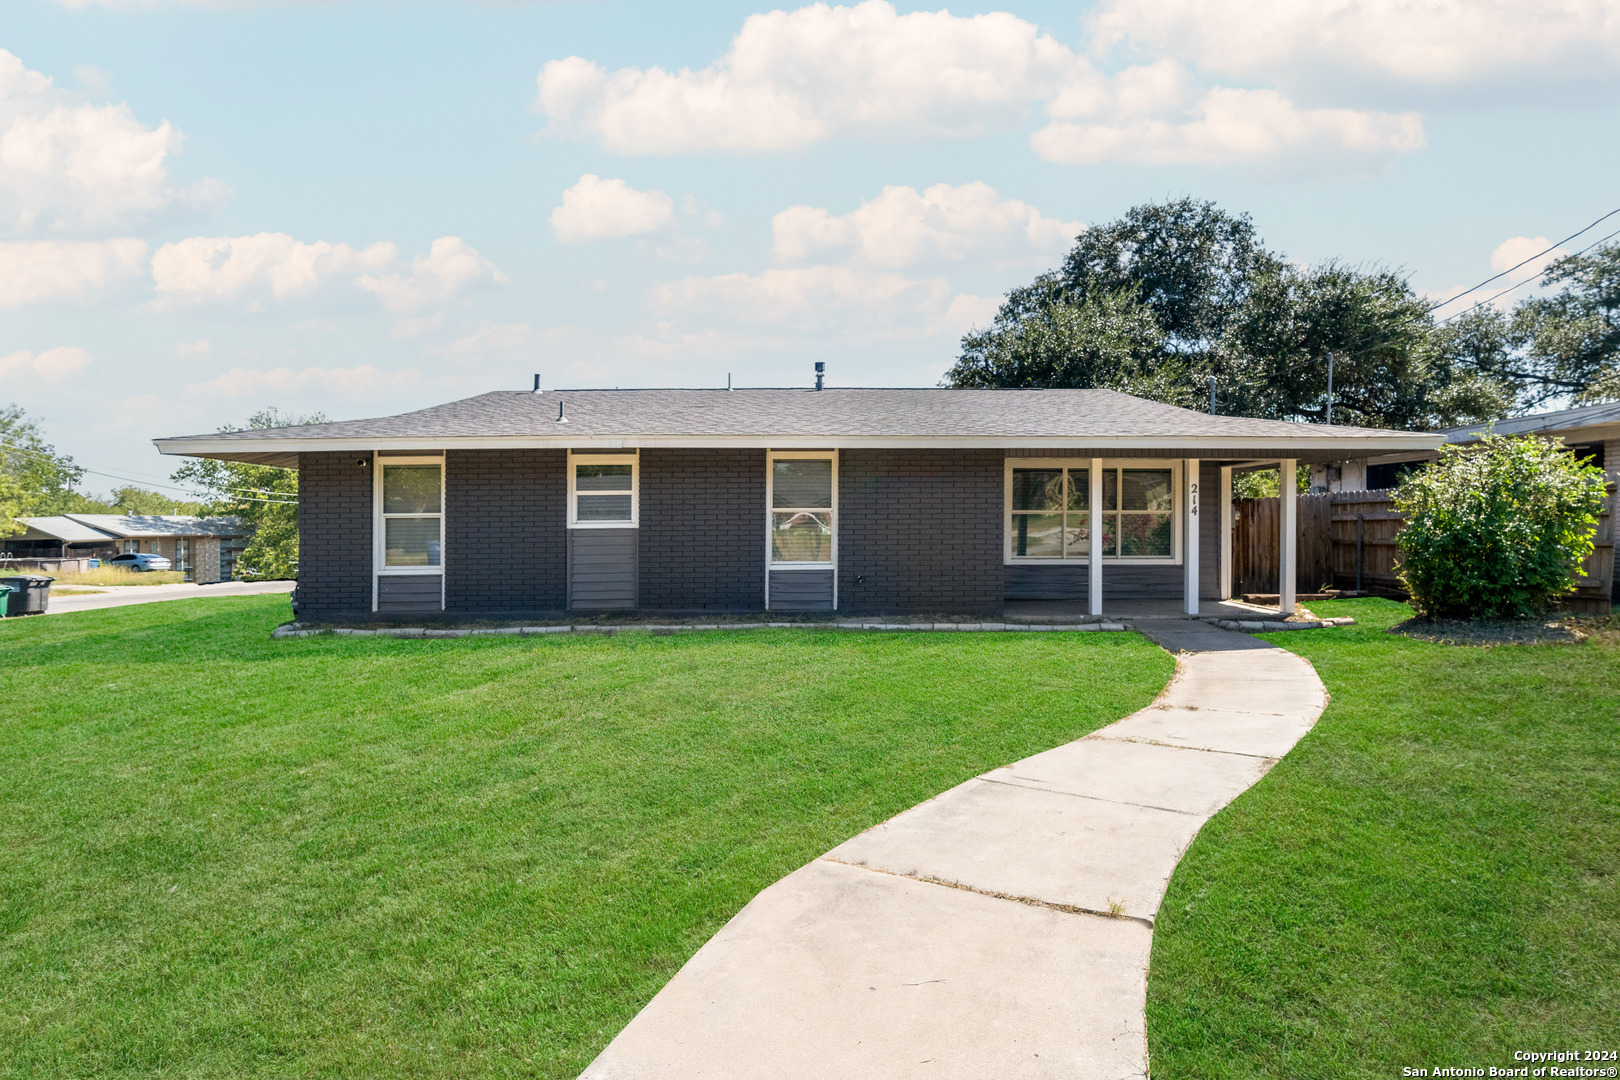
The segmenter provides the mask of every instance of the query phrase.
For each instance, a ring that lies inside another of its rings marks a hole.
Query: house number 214
[[[1189,486],[1189,514],[1194,517],[1198,516],[1199,508],[1199,485],[1196,481]]]

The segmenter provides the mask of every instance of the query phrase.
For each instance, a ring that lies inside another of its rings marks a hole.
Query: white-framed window
[[[568,524],[570,528],[635,528],[639,521],[639,454],[576,454],[570,451],[568,463]]]
[[[1006,562],[1013,563],[1088,563],[1091,534],[1091,476],[1089,459],[1007,459],[1005,482]],[[1104,459],[1101,464],[1100,527],[1103,559],[1119,563],[1179,563],[1181,556],[1179,517],[1182,511],[1180,494],[1181,462],[1167,459]]]
[[[374,469],[376,568],[379,575],[442,574],[444,539],[444,460],[441,456],[377,457]]]
[[[785,451],[767,453],[768,555],[770,567],[780,569],[826,569],[836,565],[837,451]]]

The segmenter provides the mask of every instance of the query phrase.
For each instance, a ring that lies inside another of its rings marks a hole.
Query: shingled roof
[[[542,393],[499,391],[395,416],[154,440],[161,452],[289,464],[297,452],[332,450],[415,450],[448,448],[654,446],[746,446],[785,448],[816,446],[1054,447],[1211,449],[1307,447],[1361,453],[1435,448],[1442,438],[1404,432],[1209,415],[1105,390],[841,389],[663,389],[546,391]]]

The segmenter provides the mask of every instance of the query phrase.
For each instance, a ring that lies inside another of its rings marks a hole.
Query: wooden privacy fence
[[[1315,592],[1323,585],[1378,594],[1405,595],[1396,571],[1399,549],[1395,540],[1405,520],[1393,505],[1393,490],[1374,490],[1303,495],[1298,498],[1296,583],[1299,593]],[[1279,498],[1234,499],[1233,584],[1234,594],[1277,594],[1279,562],[1278,538]],[[1611,480],[1594,539],[1594,549],[1584,562],[1577,592],[1563,606],[1606,614],[1612,601],[1615,566],[1615,525],[1620,502],[1616,482]]]
[[[1394,507],[1392,489],[1331,493],[1332,506],[1329,522],[1331,553],[1331,581],[1335,587],[1344,590],[1404,595],[1404,588],[1395,570],[1398,559],[1397,536],[1404,524],[1404,518]]]
[[[1235,498],[1232,574],[1234,595],[1275,594],[1279,591],[1279,532],[1280,498]],[[1331,512],[1330,493],[1298,496],[1296,526],[1296,584],[1298,593],[1311,593],[1323,585],[1332,583],[1332,556],[1327,525]]]

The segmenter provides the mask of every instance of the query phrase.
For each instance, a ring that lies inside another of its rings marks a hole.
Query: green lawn
[[[1132,634],[861,634],[796,631],[409,641],[323,638],[271,642],[268,631],[290,615],[285,596],[183,601],[0,623],[0,1077],[573,1076],[712,932],[762,887],[851,835],[978,772],[1082,735],[1148,703],[1172,672],[1165,653]]]
[[[1148,1003],[1148,1030],[1155,1080],[1393,1077],[1406,1067],[1511,1065],[1514,1050],[1620,1049],[1620,634],[1568,645],[1461,648],[1416,642],[1381,632],[1410,613],[1387,600],[1311,604],[1322,615],[1354,614],[1361,624],[1351,629],[1268,636],[1313,662],[1334,699],[1313,732],[1259,784],[1206,826],[1173,877],[1155,934]]]

